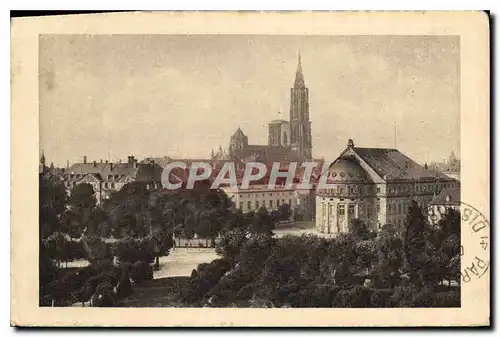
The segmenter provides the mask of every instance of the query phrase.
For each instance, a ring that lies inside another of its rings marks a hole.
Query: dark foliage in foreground
[[[351,232],[329,240],[313,235],[304,235],[300,237],[288,236],[278,239],[272,238],[268,231],[256,230],[259,226],[233,228],[224,233],[218,243],[217,251],[224,257],[209,264],[202,264],[193,272],[183,300],[191,305],[259,307],[330,307],[351,308],[374,307],[460,307],[460,286],[450,286],[450,281],[459,281],[456,265],[459,243],[456,227],[460,226],[458,212],[450,211],[437,227],[431,227],[422,215],[419,207],[414,203],[408,215],[405,230],[400,234],[390,226],[386,226],[377,234],[369,232],[363,224],[356,219],[351,225]]]

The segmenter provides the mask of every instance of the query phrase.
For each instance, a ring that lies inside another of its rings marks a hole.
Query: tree
[[[57,176],[54,176],[50,174],[39,174],[39,220],[40,238],[44,238],[49,236],[53,233],[61,228],[60,220],[60,216],[64,211],[66,207],[67,197],[64,186]]]
[[[388,224],[384,226],[379,233],[376,242],[377,252],[376,261],[372,270],[372,277],[374,280],[375,286],[379,288],[393,288],[400,282],[401,270],[403,266],[403,240],[396,232],[393,226]]]
[[[92,213],[94,212],[96,205],[96,199],[94,195],[94,191],[92,185],[85,183],[77,184],[72,188],[68,202],[69,207],[64,213],[61,218],[64,232],[68,233],[72,237],[80,237],[86,230],[88,226],[94,229],[98,226],[92,222]]]
[[[437,225],[438,233],[438,241],[442,241],[449,237],[449,236],[454,235],[459,238],[461,237],[461,223],[460,212],[454,209],[448,208],[444,216],[440,220]]]
[[[247,233],[244,229],[240,228],[235,228],[222,231],[219,237],[216,241],[216,247],[215,249],[216,253],[231,262],[232,265],[235,265],[240,254],[242,247],[247,240]]]
[[[355,218],[354,220],[353,218],[349,224],[349,233],[351,233],[357,238],[361,240],[367,239],[369,236],[369,232],[367,227],[365,223],[359,219]]]
[[[40,304],[47,305],[44,301],[44,299],[50,289],[50,283],[57,279],[59,275],[59,270],[52,259],[50,250],[45,242],[47,238],[57,231],[61,229],[60,217],[66,207],[67,197],[64,186],[59,178],[51,174],[40,173],[39,178],[39,296]]]
[[[279,220],[286,221],[290,219],[292,215],[292,212],[291,207],[288,203],[284,203],[282,204],[281,204],[278,211],[279,211]]]
[[[415,201],[412,201],[406,219],[406,226],[404,232],[404,257],[408,267],[407,270],[411,277],[412,281],[419,285],[423,285],[425,281],[424,278],[425,270],[429,261],[429,257],[427,254],[427,250],[425,236],[428,231],[427,221],[423,214],[421,209]]]
[[[134,238],[144,237],[150,234],[150,225],[149,202],[150,192],[143,183],[133,182],[123,186],[122,189],[112,194],[110,198],[104,203],[104,209],[107,215],[113,236],[119,238],[133,237]]]
[[[94,191],[92,185],[86,183],[82,183],[74,186],[71,192],[69,201],[69,205],[73,207],[89,209],[93,208],[96,204],[96,200]]]
[[[275,223],[269,213],[265,207],[261,207],[254,215],[251,225],[250,230],[257,233],[266,233],[270,235],[272,234],[272,231],[275,227]]]

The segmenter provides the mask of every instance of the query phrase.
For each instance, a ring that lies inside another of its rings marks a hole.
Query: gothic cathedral
[[[304,78],[302,71],[300,52],[299,54],[298,67],[296,73],[294,85],[291,89],[290,106],[290,136],[291,150],[295,153],[298,158],[303,158],[307,160],[312,159],[312,147],[311,124],[309,120],[309,106],[308,89],[305,85]]]
[[[312,160],[312,147],[311,124],[309,120],[309,91],[305,84],[301,61],[300,53],[299,52],[297,69],[296,71],[294,85],[290,93],[290,121],[280,119],[271,121],[268,125],[268,145],[248,145],[248,138],[239,127],[231,138],[229,148],[228,159],[232,160],[255,161],[269,162],[278,161],[307,161]],[[212,154],[212,160],[222,156]]]

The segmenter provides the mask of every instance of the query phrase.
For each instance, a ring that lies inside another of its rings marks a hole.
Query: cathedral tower
[[[302,74],[301,58],[299,52],[298,61],[298,65],[295,77],[294,87],[291,90],[290,113],[290,127],[291,131],[290,138],[291,148],[298,158],[303,159],[312,159],[312,148],[311,123],[309,120],[309,108],[308,89],[305,85],[303,73]]]

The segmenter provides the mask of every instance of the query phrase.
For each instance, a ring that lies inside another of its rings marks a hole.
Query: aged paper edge
[[[474,206],[488,219],[490,214],[489,173],[489,26],[487,14],[480,12],[159,12],[146,13],[129,13],[103,14],[13,19],[11,36],[12,56],[11,64],[12,106],[12,150],[11,299],[11,324],[19,326],[300,326],[304,327],[323,326],[467,326],[490,325],[490,289],[489,278],[483,278],[479,282],[462,285],[462,308],[326,309],[244,309],[214,308],[38,308],[38,159],[39,155],[38,98],[38,35],[43,34],[225,34],[316,35],[459,35],[461,43],[461,118],[462,200]]]

